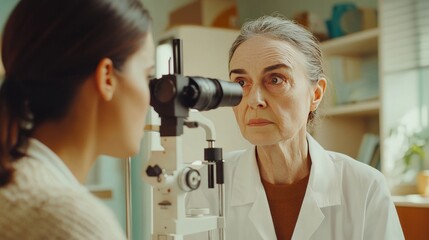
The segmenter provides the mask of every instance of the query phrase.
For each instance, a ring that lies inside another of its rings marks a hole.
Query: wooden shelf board
[[[429,208],[429,198],[416,194],[411,194],[409,195],[398,195],[392,196],[395,206],[412,207],[424,207]]]
[[[377,53],[378,49],[378,38],[379,32],[378,28],[373,28],[375,29],[371,29],[351,34],[341,37],[325,41],[320,44],[323,54],[328,55],[334,55],[357,56],[362,56]]]
[[[86,187],[92,194],[100,199],[106,199],[104,200],[112,199],[113,197],[113,190],[107,187],[102,186],[90,185],[86,185]]]
[[[321,113],[325,116],[365,116],[378,115],[380,106],[380,104],[379,100],[371,100],[373,101],[368,101],[350,104],[342,105],[335,106],[327,108]]]

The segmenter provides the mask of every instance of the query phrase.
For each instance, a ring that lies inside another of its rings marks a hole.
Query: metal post
[[[223,184],[218,184],[219,206],[219,216],[225,218],[225,212],[224,203],[225,199],[224,194],[224,188]],[[225,240],[225,228],[224,230],[225,224],[225,219],[223,222],[223,227],[222,225],[219,229],[219,240]]]

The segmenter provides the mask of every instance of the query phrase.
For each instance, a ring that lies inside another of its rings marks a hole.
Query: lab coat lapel
[[[316,200],[312,191],[307,188],[306,196],[303,201],[299,216],[293,233],[292,240],[306,240],[311,238],[311,237],[318,228],[322,222],[324,218],[324,216]]]
[[[232,180],[231,195],[231,206],[238,206],[247,204],[255,202],[258,195],[258,191],[259,185],[262,185],[256,160],[255,153],[255,148],[254,146],[246,150],[246,152],[239,157]]]
[[[309,150],[312,161],[312,166],[308,185],[292,239],[297,240],[303,240],[310,239],[314,234],[322,223],[324,219],[322,208],[341,204],[342,161],[334,162],[327,151],[321,146],[307,133],[307,139],[309,146]],[[242,205],[251,204],[248,216],[254,227],[262,238],[267,240],[276,239],[276,237],[269,206],[263,186],[261,182],[255,154],[255,149],[254,147],[247,150],[238,160],[235,173],[233,175],[231,187],[231,207],[244,206]]]
[[[273,224],[269,206],[266,196],[265,192],[263,191],[263,187],[259,188],[258,196],[256,200],[253,204],[249,212],[248,216],[250,220],[253,224],[253,226],[258,232],[262,239],[267,240],[272,240],[276,239],[275,229]]]
[[[341,193],[342,171],[342,162],[333,162],[328,152],[324,149],[307,133],[307,139],[309,146],[309,152],[312,160],[312,164],[309,181],[301,209],[294,232],[292,239],[295,240],[303,240],[310,239],[322,223],[324,218],[322,208],[341,204]]]
[[[251,223],[253,223],[253,227],[259,234],[262,239],[268,239],[266,240],[276,239],[276,237],[269,206],[260,177],[255,154],[255,147],[247,149],[246,153],[242,155],[238,161],[236,171],[234,175],[232,183],[231,202],[231,207],[236,207],[250,204],[250,209],[248,214],[248,218]],[[259,239],[256,235],[254,239]]]

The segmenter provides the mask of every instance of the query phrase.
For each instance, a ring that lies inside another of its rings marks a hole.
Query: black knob
[[[157,165],[153,166],[152,168],[152,166],[148,166],[146,170],[146,174],[151,177],[157,177],[162,173],[162,169]]]

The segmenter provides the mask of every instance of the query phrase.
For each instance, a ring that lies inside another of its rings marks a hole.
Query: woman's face
[[[118,152],[111,154],[114,156],[131,156],[137,154],[140,148],[140,143],[142,138],[146,115],[149,108],[150,100],[149,80],[154,70],[154,44],[152,34],[148,33],[144,44],[137,52],[129,57],[120,72],[115,71],[118,81],[117,89],[114,94],[112,99],[113,105],[109,115],[113,120],[114,128],[116,129],[114,138],[111,145],[120,147],[114,149]]]
[[[310,111],[313,96],[311,84],[306,76],[306,60],[304,55],[288,42],[277,40],[262,36],[254,36],[243,43],[237,48],[230,62],[230,80],[241,84],[243,88],[243,98],[240,104],[234,108],[235,116],[243,136],[254,145],[270,145],[293,138],[299,133],[305,133],[308,115]]]

